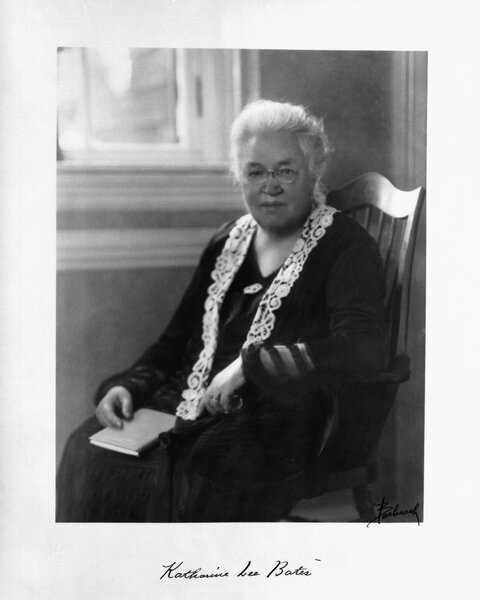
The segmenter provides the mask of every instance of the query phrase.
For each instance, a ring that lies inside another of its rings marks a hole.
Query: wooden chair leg
[[[367,483],[353,487],[352,490],[353,496],[356,508],[359,514],[358,522],[371,522],[375,517],[375,513],[372,501]]]

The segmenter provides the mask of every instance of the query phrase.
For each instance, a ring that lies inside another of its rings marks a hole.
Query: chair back
[[[377,173],[367,173],[329,194],[326,203],[337,208],[360,223],[377,242],[383,263],[386,283],[386,294],[385,301],[390,339],[390,365],[388,371],[369,381],[353,384],[337,395],[331,433],[319,464],[326,467],[332,481],[332,475],[348,471],[356,474],[361,467],[371,471],[371,460],[381,437],[384,425],[395,398],[398,385],[409,379],[409,358],[402,353],[406,351],[410,289],[413,267],[413,255],[416,233],[424,199],[424,189],[420,188],[410,191],[402,191],[393,186],[389,180]],[[312,490],[323,480],[321,475],[314,482]],[[323,441],[318,447],[323,448]]]
[[[327,203],[347,214],[362,225],[377,242],[383,263],[386,286],[385,301],[389,331],[391,358],[399,350],[405,352],[407,344],[410,290],[413,267],[413,258],[416,233],[425,195],[424,189],[420,187],[411,191],[403,191],[397,188],[385,177],[377,173],[367,173],[346,184],[341,188],[328,194]],[[404,333],[399,340],[400,331]]]

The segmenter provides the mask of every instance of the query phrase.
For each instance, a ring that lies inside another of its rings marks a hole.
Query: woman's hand
[[[133,404],[130,392],[125,388],[121,386],[116,386],[111,388],[98,404],[96,410],[96,416],[100,423],[106,427],[111,426],[117,428],[123,428],[123,423],[122,419],[131,420],[133,412]]]
[[[238,358],[221,371],[214,377],[206,391],[203,399],[200,405],[200,414],[205,409],[212,415],[227,413],[236,407],[234,396],[237,391],[245,382],[245,378],[243,373],[241,357]]]

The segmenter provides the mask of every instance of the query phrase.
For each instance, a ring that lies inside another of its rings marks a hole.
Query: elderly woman
[[[192,280],[167,329],[130,369],[103,382],[97,394],[96,416],[81,427],[68,442],[58,476],[58,521],[275,521],[285,516],[304,492],[304,477],[330,434],[332,419],[332,398],[344,387],[380,372],[388,356],[383,301],[384,285],[381,264],[375,243],[360,226],[325,203],[321,179],[329,151],[322,122],[300,106],[261,100],[248,105],[234,122],[231,132],[231,167],[242,191],[249,213],[221,227],[205,249]],[[176,428],[160,436],[160,444],[139,460],[88,445],[88,436],[107,424],[119,427],[137,408],[146,406],[177,414]]]

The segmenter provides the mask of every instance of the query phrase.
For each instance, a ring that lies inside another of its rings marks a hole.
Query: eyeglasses
[[[292,184],[298,177],[299,173],[288,167],[280,167],[282,168],[270,170],[258,168],[248,170],[245,175],[248,182],[253,185],[260,185],[266,183],[272,175],[280,184]]]

